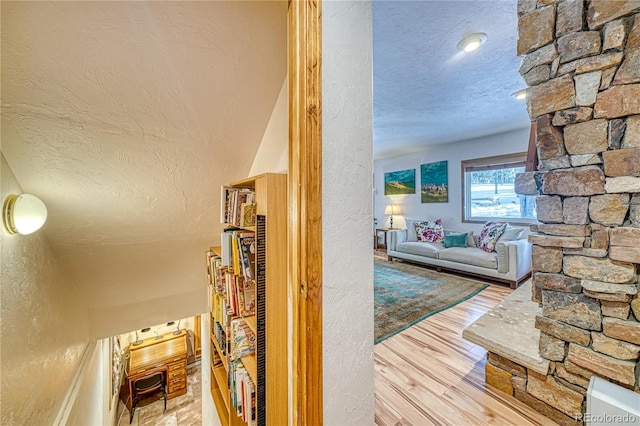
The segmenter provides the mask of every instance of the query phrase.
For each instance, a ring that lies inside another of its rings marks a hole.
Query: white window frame
[[[471,223],[484,223],[488,221],[495,221],[506,222],[511,224],[526,225],[536,223],[538,219],[522,218],[490,217],[471,217],[471,186],[466,184],[467,172],[481,171],[486,170],[494,170],[518,167],[525,167],[527,156],[526,152],[515,153],[496,156],[479,158],[461,161],[462,209],[462,222]]]

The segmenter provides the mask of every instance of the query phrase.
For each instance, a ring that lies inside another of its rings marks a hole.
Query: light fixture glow
[[[43,226],[47,218],[47,209],[43,202],[38,198],[30,194],[23,194],[19,195],[11,194],[5,200],[3,211],[3,219],[5,227],[9,233],[13,234],[18,233],[23,235],[27,235],[35,232]]]
[[[487,39],[487,35],[483,33],[475,33],[467,36],[462,39],[457,45],[458,49],[467,53],[471,52],[475,50],[481,46]]]
[[[513,93],[512,96],[514,96],[516,100],[523,100],[527,98],[527,91],[526,89],[522,89]]]
[[[394,229],[393,226],[393,214],[397,215],[401,214],[401,210],[400,206],[394,204],[390,204],[385,207],[384,215],[390,215],[390,229]]]

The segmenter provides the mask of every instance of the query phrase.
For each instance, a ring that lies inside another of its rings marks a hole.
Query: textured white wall
[[[3,226],[0,235],[1,257],[0,313],[1,323],[0,336],[2,341],[0,370],[1,386],[0,425],[21,424],[28,425],[53,424],[74,376],[84,350],[89,341],[86,304],[53,251],[45,234],[47,224],[42,230],[27,236],[9,235]],[[22,194],[21,187],[2,154],[1,161],[1,188],[2,202],[11,193]]]
[[[89,314],[91,328],[90,329],[91,337],[97,339],[122,334],[132,330],[148,327],[152,324],[162,324],[179,318],[201,314],[207,311],[207,296],[205,288],[182,293],[178,293],[174,295],[129,303],[102,309],[90,309]],[[198,274],[198,269],[203,269],[203,250],[197,258],[201,262],[193,262],[194,275],[201,275],[202,282],[206,283],[206,271]],[[174,284],[178,289],[182,282],[179,277],[175,277]],[[125,293],[122,300],[127,301]],[[190,262],[189,258],[184,261]]]
[[[106,355],[109,355],[109,339],[104,339],[89,345],[77,374],[72,391],[72,403],[64,425],[106,425],[111,424],[115,415],[116,409],[109,410],[109,400],[111,379],[110,375],[109,356],[104,356],[104,346],[106,346]],[[117,403],[115,397],[112,402]]]
[[[373,287],[372,226],[372,37],[371,3],[367,1],[323,1],[322,28],[322,77],[323,209],[323,375],[324,423],[328,425],[358,425],[374,423],[373,339]]]
[[[264,134],[259,148],[248,176],[254,176],[267,172],[286,173],[288,169],[288,80],[286,77],[277,100]]]
[[[203,342],[201,350],[201,371],[202,376],[201,380],[202,410],[202,426],[221,426],[220,417],[215,406],[211,393],[211,376],[210,372],[211,352],[211,347],[210,340],[205,333],[208,333],[209,322],[207,318],[208,315],[201,315],[201,329],[203,333]]]
[[[404,218],[429,219],[441,218],[448,229],[469,229],[480,232],[483,224],[474,224],[466,223],[462,225],[462,216],[461,161],[472,159],[528,151],[529,128],[455,143],[431,146],[421,151],[400,156],[382,159],[374,161],[375,211],[374,216],[377,220],[378,227],[389,227],[389,216],[383,215],[385,206],[391,202],[402,205],[403,213],[401,217],[394,215],[394,227],[405,228]],[[420,186],[420,165],[448,160],[449,203],[422,203],[418,188],[416,194],[384,196],[384,173],[408,169],[416,169],[416,189]]]

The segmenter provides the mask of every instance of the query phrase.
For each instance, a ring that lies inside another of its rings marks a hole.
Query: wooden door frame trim
[[[289,130],[289,171],[288,176],[289,224],[288,232],[289,278],[293,309],[292,347],[293,351],[292,382],[293,425],[323,425],[322,348],[322,165],[321,62],[321,0],[290,0],[288,6],[288,66]]]

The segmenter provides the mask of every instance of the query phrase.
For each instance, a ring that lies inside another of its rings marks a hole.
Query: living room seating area
[[[531,275],[531,245],[527,240],[525,229],[521,227],[500,226],[502,232],[494,236],[494,242],[483,245],[482,239],[487,234],[474,235],[472,231],[463,231],[445,230],[440,219],[433,221],[421,221],[406,219],[407,229],[387,231],[387,253],[389,260],[398,259],[436,267],[437,270],[444,269],[460,272],[466,274],[480,276],[509,283],[512,289]],[[416,233],[422,226],[436,228],[435,235],[427,230],[426,237]]]

